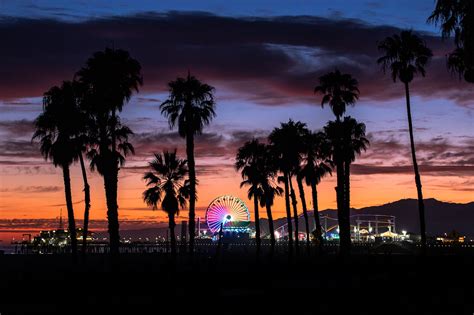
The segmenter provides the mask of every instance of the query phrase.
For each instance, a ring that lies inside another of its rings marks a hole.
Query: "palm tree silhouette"
[[[331,175],[332,163],[329,159],[330,155],[330,151],[329,144],[323,132],[308,132],[308,133],[304,140],[305,142],[305,149],[303,157],[303,164],[298,175],[298,184],[300,187],[300,192],[304,193],[302,186],[302,181],[304,180],[306,184],[311,187],[313,210],[315,225],[315,230],[319,245],[321,246],[323,242],[322,231],[319,214],[317,186],[320,182],[322,178],[328,174]]]
[[[159,202],[161,202],[161,207],[163,211],[167,213],[169,219],[169,223],[171,246],[171,251],[174,258],[176,254],[175,216],[179,214],[179,208],[185,208],[187,199],[189,198],[189,187],[188,182],[185,178],[188,172],[187,161],[177,158],[176,149],[172,152],[164,151],[163,154],[155,154],[154,160],[149,163],[150,171],[145,173],[144,178],[148,187],[143,193],[143,199],[147,205],[152,206],[155,211]]]
[[[348,105],[353,106],[359,97],[358,81],[349,74],[343,74],[337,69],[333,72],[327,73],[319,78],[319,85],[314,88],[314,93],[318,93],[323,95],[321,103],[322,108],[326,104],[330,106],[337,120],[340,120],[343,114],[344,114]]]
[[[303,215],[304,219],[306,236],[306,245],[307,253],[311,252],[310,251],[310,236],[309,221],[307,211],[306,201],[305,196],[303,182],[303,177],[301,173],[301,169],[298,169],[296,176],[297,184],[299,192],[300,199],[302,204]]]
[[[343,141],[342,139],[343,129],[342,123],[339,119],[334,121],[329,121],[324,128],[325,137],[329,145],[330,151],[330,157],[336,167],[337,184],[336,188],[339,232],[340,240],[340,253],[343,255],[349,254],[351,246],[350,229],[350,214],[347,210],[345,200],[346,200],[345,191],[344,157],[343,154]]]
[[[84,95],[84,90],[82,85],[76,81],[71,81],[71,92],[72,94],[70,100],[77,108],[77,112],[74,119],[78,122],[77,126],[81,129],[77,129],[77,135],[74,139],[77,155],[80,165],[84,188],[84,217],[82,234],[82,254],[84,258],[87,251],[87,237],[89,233],[88,229],[89,221],[89,214],[91,206],[90,187],[88,181],[86,168],[83,155],[86,154],[89,148],[90,140],[90,135],[89,131],[92,121],[90,116],[85,109],[82,108],[82,98]]]
[[[350,213],[350,167],[351,163],[355,161],[356,155],[360,155],[362,151],[366,150],[369,144],[369,140],[366,138],[365,133],[366,128],[365,124],[359,122],[352,117],[348,116],[343,118],[342,125],[343,134],[342,137],[342,155],[344,159],[344,172],[345,180],[344,178],[345,188],[345,203],[346,213]]]
[[[282,189],[273,183],[277,172],[276,164],[270,152],[270,147],[260,142],[256,139],[247,142],[238,149],[235,166],[237,170],[241,170],[242,178],[245,180],[241,182],[241,187],[245,185],[250,187],[248,191],[248,197],[254,200],[255,223],[256,233],[257,253],[260,253],[261,234],[259,218],[259,205],[266,208],[269,227],[269,234],[271,242],[271,252],[273,253],[275,245],[275,236],[272,212],[271,210],[275,197],[282,194]]]
[[[296,204],[297,204],[295,193],[292,182],[292,178],[296,173],[299,167],[301,159],[301,153],[303,150],[303,137],[308,131],[305,124],[301,122],[295,122],[291,119],[286,123],[281,123],[280,128],[276,128],[270,133],[269,138],[272,153],[277,161],[279,170],[283,175],[279,178],[284,184],[285,200],[288,228],[290,255],[293,247],[292,225],[291,223],[290,194],[293,208],[293,214],[295,230],[294,232],[295,246],[298,251],[298,216]]]
[[[274,165],[273,157],[269,153],[269,149],[267,145],[267,152],[266,161],[262,162],[261,173],[262,183],[261,183],[264,194],[260,200],[260,204],[262,207],[265,206],[267,214],[271,244],[271,255],[273,255],[275,248],[276,241],[275,238],[274,221],[273,223],[272,207],[276,196],[281,196],[283,193],[283,189],[274,183],[276,174],[277,176],[277,169]]]
[[[142,84],[141,67],[138,61],[132,58],[127,51],[107,48],[103,51],[97,52],[87,60],[86,65],[75,75],[84,88],[83,107],[94,119],[94,148],[90,155],[94,158],[96,167],[104,179],[104,186],[106,195],[108,226],[110,238],[110,251],[113,256],[118,255],[120,242],[118,214],[118,206],[117,195],[119,167],[125,162],[125,157],[128,152],[133,153],[133,147],[126,141],[120,141],[117,137],[127,138],[131,133],[130,129],[120,125],[120,119],[117,114],[130,99],[134,92],[138,92],[139,88]],[[122,156],[119,151],[125,152]]]
[[[332,152],[332,159],[336,166],[337,182],[336,190],[338,215],[340,234],[340,246],[341,254],[345,254],[349,253],[351,244],[350,233],[349,213],[345,209],[344,161],[341,148],[342,131],[341,116],[345,113],[347,106],[354,106],[359,97],[358,81],[349,74],[343,74],[337,69],[334,71],[324,75],[319,78],[319,85],[315,87],[314,92],[322,94],[321,106],[328,104],[336,117],[336,121],[332,123],[328,123],[330,134],[325,131],[331,142]]]
[[[262,173],[261,175],[262,162],[267,152],[265,144],[261,143],[256,139],[246,142],[243,146],[238,149],[235,165],[236,169],[241,171],[243,181],[241,182],[240,187],[249,186],[248,195],[249,200],[254,200],[254,208],[256,239],[257,255],[259,255],[261,246],[261,233],[260,226],[259,205],[259,201],[265,199],[265,193],[262,185]]]
[[[410,31],[402,31],[399,36],[396,34],[383,40],[379,43],[378,48],[384,55],[376,61],[381,65],[384,72],[389,71],[394,82],[398,79],[404,84],[405,90],[407,112],[412,159],[414,168],[416,188],[417,188],[418,202],[420,222],[420,228],[422,248],[423,252],[426,250],[426,242],[425,211],[422,190],[421,178],[419,173],[415,149],[412,123],[409,84],[417,73],[420,73],[424,78],[425,74],[425,67],[432,56],[432,52],[425,44],[422,39],[417,36]]]
[[[189,248],[191,254],[194,250],[195,226],[195,215],[196,185],[197,183],[195,165],[194,146],[194,137],[202,133],[204,126],[209,125],[211,121],[215,116],[214,88],[201,82],[196,78],[188,73],[187,78],[178,78],[174,81],[169,82],[169,98],[160,105],[161,112],[168,120],[171,129],[177,125],[179,135],[186,139],[186,151],[189,169],[190,192],[189,211]]]
[[[86,138],[82,137],[79,144],[82,144],[78,153],[81,169],[81,173],[83,178],[84,192],[84,212],[83,233],[83,237],[82,252],[85,257],[87,250],[87,242],[89,219],[89,214],[91,206],[90,190],[90,186],[88,182],[86,169],[83,154],[87,150],[86,145],[87,145]]]
[[[64,81],[60,87],[54,86],[44,94],[43,101],[43,111],[35,120],[35,129],[32,139],[39,139],[41,153],[46,160],[51,160],[55,167],[61,167],[63,171],[63,176],[68,217],[68,227],[71,243],[71,250],[74,260],[77,256],[77,243],[76,228],[72,198],[71,188],[70,165],[78,158],[77,149],[77,143],[78,131],[81,130],[81,120],[77,119],[79,114],[72,82]]]
[[[465,48],[456,48],[453,52],[448,55],[447,63],[449,70],[453,73],[457,73],[460,78],[464,78],[465,82],[474,83],[474,62],[469,61],[470,55],[466,52]]]
[[[470,0],[438,0],[434,10],[427,21],[436,25],[440,25],[442,37],[447,38],[453,35],[456,48],[452,53],[448,54],[448,66],[451,71],[459,74],[460,78],[463,77],[466,82],[474,83],[474,2]]]

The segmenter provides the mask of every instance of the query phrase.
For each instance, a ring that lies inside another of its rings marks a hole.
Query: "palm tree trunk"
[[[106,128],[107,122],[104,121],[99,122],[100,128],[99,132],[100,136],[100,154],[103,161],[102,169],[103,173],[105,194],[106,198],[108,227],[110,250],[111,257],[112,256],[114,260],[119,254],[120,238],[119,233],[118,210],[117,196],[118,174],[118,164],[117,157],[109,148],[108,138]],[[112,262],[116,264],[116,261]]]
[[[71,246],[71,253],[73,257],[73,261],[77,259],[77,243],[76,228],[74,214],[71,189],[69,164],[62,164],[65,193],[65,196],[68,215],[68,226],[70,238]]]
[[[254,203],[255,223],[256,237],[256,241],[257,257],[260,253],[261,239],[260,235],[260,231],[259,212],[259,206],[258,199],[256,195],[254,195]]]
[[[87,247],[88,224],[89,222],[89,211],[91,206],[90,203],[90,187],[88,183],[87,175],[84,160],[81,152],[79,155],[79,157],[81,168],[83,178],[84,188],[84,200],[85,206],[84,215],[83,232],[83,236],[82,253],[84,257],[86,255]]]
[[[175,225],[175,219],[174,214],[169,214],[169,223],[170,237],[171,249],[171,253],[173,258],[176,257],[176,244]]]
[[[274,226],[271,208],[271,204],[269,200],[267,198],[266,203],[266,209],[268,220],[270,236],[271,244],[271,254],[275,253],[274,252],[276,240],[275,242],[275,235]]]
[[[108,166],[105,167],[106,171],[104,173],[104,183],[106,195],[107,210],[108,228],[109,235],[110,239],[110,252],[113,257],[119,256],[120,237],[119,232],[118,209],[117,197],[118,175],[118,170],[116,166],[116,161],[115,157],[109,157],[108,161],[111,161]]]
[[[318,237],[319,245],[320,249],[322,249],[323,239],[322,235],[322,231],[319,213],[318,200],[317,190],[317,186],[315,182],[312,182],[311,185],[312,196],[314,215],[315,224],[317,239]]]
[[[295,233],[295,246],[297,253],[299,249],[299,241],[298,237],[299,231],[298,219],[297,206],[297,202],[295,192],[293,188],[292,181],[292,176],[289,176],[290,195],[291,197],[292,203],[295,228],[294,235]]]
[[[407,82],[405,82],[406,101],[409,130],[411,150],[412,157],[415,176],[415,180],[417,191],[419,212],[420,226],[421,241],[422,251],[423,255],[426,251],[426,238],[425,215],[425,210],[422,189],[421,179],[418,167],[416,156],[414,140],[412,121],[411,112],[410,99],[409,86]]]
[[[288,182],[289,178],[288,172],[284,174],[284,178],[285,184],[284,182],[285,189],[284,187],[285,193],[285,205],[287,220],[288,237],[289,253],[291,255],[293,251],[293,234],[292,236],[293,231],[292,222],[291,218],[292,218],[290,207],[289,186]]]
[[[344,164],[344,189],[345,187],[344,194],[344,207],[345,209],[344,214],[345,212],[346,219],[349,223],[350,225],[350,161],[346,161]],[[349,232],[350,234],[350,229]]]
[[[302,179],[297,177],[297,181],[301,202],[302,204],[303,214],[305,222],[306,238],[306,243],[307,251],[309,254],[310,248],[310,237],[309,222],[306,203],[304,190],[303,183]]]
[[[193,131],[189,129],[186,138],[186,150],[188,163],[189,173],[190,189],[189,212],[189,249],[191,255],[194,251],[195,227],[195,212],[196,190],[196,173],[195,168],[194,145],[194,135]]]
[[[339,162],[336,166],[337,170],[337,185],[336,189],[337,195],[338,221],[339,225],[340,251],[342,255],[349,254],[351,242],[350,237],[350,223],[348,222],[348,218],[346,214],[345,207],[344,171],[343,163]]]

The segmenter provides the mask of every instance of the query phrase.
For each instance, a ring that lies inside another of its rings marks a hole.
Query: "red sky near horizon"
[[[190,70],[196,77],[216,87],[217,117],[196,141],[197,168],[199,183],[198,216],[204,217],[204,211],[211,200],[220,195],[229,194],[242,198],[252,210],[244,189],[239,188],[240,176],[233,168],[235,153],[239,146],[254,137],[264,138],[275,127],[291,118],[305,123],[313,130],[321,129],[333,116],[329,108],[320,108],[320,98],[312,93],[319,76],[336,68],[352,73],[360,82],[361,98],[355,107],[348,108],[347,114],[366,124],[371,146],[356,162],[352,169],[352,206],[357,208],[389,202],[404,198],[417,198],[410,159],[403,87],[384,75],[375,63],[378,56],[376,42],[408,26],[423,31],[422,35],[435,54],[424,79],[416,79],[411,86],[416,140],[425,197],[460,203],[473,201],[474,167],[474,131],[472,125],[474,110],[474,88],[449,74],[445,65],[445,55],[452,47],[449,40],[443,42],[433,30],[421,25],[431,11],[423,7],[417,8],[425,13],[417,19],[407,11],[411,23],[403,22],[403,14],[388,6],[383,13],[395,16],[386,26],[381,21],[356,19],[342,9],[339,15],[314,12],[311,18],[300,13],[244,16],[240,14],[221,16],[194,12],[142,13],[138,11],[105,13],[102,19],[83,18],[79,20],[55,19],[38,14],[35,19],[4,17],[0,26],[0,36],[6,44],[2,49],[0,87],[0,220],[56,218],[65,206],[61,171],[42,159],[36,144],[31,143],[32,121],[41,111],[41,96],[48,88],[72,77],[92,53],[113,42],[116,48],[126,49],[143,65],[144,87],[125,107],[122,118],[135,132],[132,142],[137,152],[120,172],[119,191],[120,219],[125,220],[164,221],[166,216],[160,211],[152,211],[143,203],[141,195],[145,187],[142,178],[143,168],[155,152],[177,148],[179,154],[185,157],[184,142],[159,113],[158,106],[167,96],[166,83]],[[92,192],[91,219],[105,219],[106,211],[102,177],[89,172]],[[334,178],[328,177],[319,186],[319,209],[335,208]],[[83,213],[82,179],[77,165],[72,168],[72,183],[76,217],[81,220]],[[274,207],[275,217],[284,216],[283,198],[278,198]],[[181,219],[187,218],[184,210]]]

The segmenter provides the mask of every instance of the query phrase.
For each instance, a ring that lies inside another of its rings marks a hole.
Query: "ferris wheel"
[[[206,221],[210,231],[213,233],[219,232],[221,228],[225,230],[241,231],[246,230],[250,223],[250,213],[247,207],[243,201],[235,196],[225,195],[216,198],[211,202],[206,211]]]

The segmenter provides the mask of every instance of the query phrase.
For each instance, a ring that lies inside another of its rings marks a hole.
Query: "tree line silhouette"
[[[239,148],[236,154],[235,167],[242,175],[241,187],[249,185],[248,198],[253,199],[255,222],[257,254],[261,249],[260,207],[265,207],[269,223],[271,248],[274,252],[275,240],[272,206],[276,197],[284,195],[289,236],[288,243],[290,255],[299,250],[298,202],[293,181],[296,181],[304,219],[305,246],[308,251],[311,232],[321,246],[323,242],[321,223],[318,214],[318,185],[324,177],[335,171],[337,184],[335,188],[340,236],[340,252],[347,255],[350,251],[350,178],[351,164],[369,145],[364,124],[349,116],[344,116],[348,106],[354,106],[359,98],[358,81],[349,74],[335,70],[321,76],[314,90],[315,94],[321,95],[321,107],[330,106],[336,120],[328,122],[320,131],[310,131],[303,122],[290,120],[273,129],[265,141],[253,138]],[[143,84],[140,63],[124,50],[107,48],[93,54],[71,80],[51,88],[43,95],[43,112],[36,118],[33,139],[39,142],[42,156],[62,169],[72,256],[77,257],[76,227],[71,190],[70,166],[79,161],[84,187],[84,222],[82,251],[85,256],[91,201],[85,159],[89,161],[90,171],[96,171],[103,177],[106,199],[110,252],[113,257],[118,257],[120,244],[117,190],[119,172],[129,154],[134,154],[134,146],[128,141],[133,131],[121,121],[120,112]],[[176,129],[186,143],[186,159],[179,158],[176,151],[156,153],[143,177],[148,188],[143,193],[144,202],[155,209],[160,207],[168,214],[172,253],[176,254],[175,217],[189,203],[189,253],[194,253],[195,233],[195,205],[197,198],[197,183],[194,146],[195,139],[214,118],[216,105],[213,87],[200,81],[188,72],[187,78],[179,77],[168,84],[169,96],[159,107],[162,115],[168,119],[170,129]],[[410,84],[416,75],[425,76],[425,68],[433,54],[422,39],[408,29],[385,39],[377,43],[381,55],[377,62],[384,72],[388,72],[393,80],[402,82],[405,94],[411,153],[417,190],[422,250],[426,251],[426,228],[421,178],[417,162],[411,113]],[[474,83],[474,3],[469,0],[438,0],[428,22],[440,26],[443,38],[454,36],[455,50],[446,56],[448,68],[467,82]],[[316,231],[310,231],[304,184],[310,187]]]

